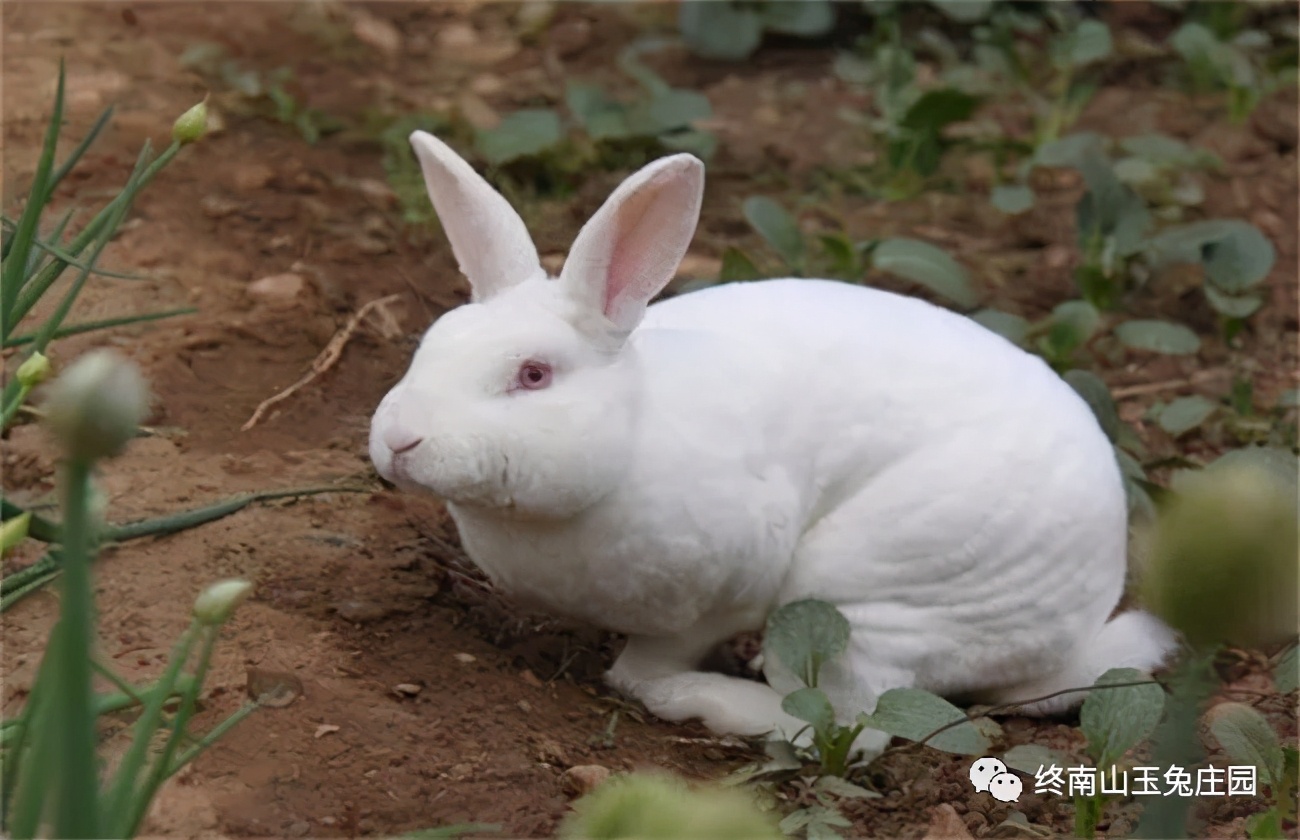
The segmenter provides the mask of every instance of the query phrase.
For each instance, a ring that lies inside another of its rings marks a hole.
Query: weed
[[[678,26],[687,45],[697,55],[710,59],[735,60],[747,58],[758,49],[765,32],[804,37],[816,37],[827,34],[833,28],[835,21],[834,5],[828,0],[804,0],[794,3],[763,0],[756,2],[736,2],[732,0],[717,2],[681,4],[678,15]]]
[[[965,269],[940,248],[920,240],[898,237],[854,242],[841,232],[821,234],[812,246],[793,215],[777,202],[767,197],[757,196],[745,200],[743,207],[743,216],[781,261],[777,270],[799,276],[825,276],[859,282],[872,270],[888,273],[922,286],[963,308],[973,308],[977,300]],[[761,267],[746,253],[733,247],[724,252],[720,281],[748,280],[773,275]]]

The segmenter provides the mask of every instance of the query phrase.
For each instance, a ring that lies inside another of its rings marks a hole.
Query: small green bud
[[[174,140],[184,145],[195,142],[202,138],[207,130],[207,120],[208,114],[206,105],[207,96],[204,100],[192,107],[184,113],[174,122],[172,134]]]
[[[655,773],[614,778],[574,803],[574,811],[562,826],[559,837],[589,840],[615,840],[622,838],[641,840],[678,840],[689,837],[710,838],[714,840],[778,840],[784,836],[772,821],[758,809],[754,801],[740,790],[715,786],[692,789],[679,779]]]
[[[113,351],[98,350],[81,357],[63,372],[52,385],[44,409],[49,426],[70,457],[76,459],[91,460],[118,455],[135,435],[148,406],[147,387],[137,367]]]
[[[23,388],[30,390],[49,378],[52,372],[52,366],[48,358],[39,352],[35,352],[20,364],[16,372],[16,377]]]
[[[228,579],[212,584],[199,595],[195,602],[193,612],[196,619],[206,626],[215,626],[224,623],[252,589],[252,583],[239,579]]]
[[[1255,647],[1294,635],[1296,629],[1298,545],[1297,500],[1294,468],[1283,474],[1252,463],[1224,463],[1192,475],[1178,485],[1174,499],[1158,520],[1150,561],[1142,582],[1146,604],[1198,648],[1226,642]]]
[[[32,517],[31,512],[25,512],[0,524],[0,556],[3,556],[25,539],[28,533],[29,524]]]

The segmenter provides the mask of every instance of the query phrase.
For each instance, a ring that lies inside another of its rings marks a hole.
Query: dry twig
[[[247,431],[257,424],[270,407],[286,399],[330,368],[338,361],[345,346],[355,333],[361,322],[371,311],[378,309],[389,317],[385,320],[392,322],[392,318],[383,307],[396,301],[401,295],[393,294],[367,303],[351,315],[344,327],[335,334],[323,350],[312,363],[310,370],[299,380],[261,403],[246,423],[241,427],[241,431]]]

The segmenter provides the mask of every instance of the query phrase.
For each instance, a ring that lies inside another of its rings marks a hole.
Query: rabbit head
[[[492,508],[517,516],[552,519],[571,516],[613,490],[626,466],[637,413],[638,382],[635,356],[626,340],[642,319],[649,300],[673,277],[697,225],[703,189],[703,164],[685,153],[657,160],[626,179],[581,230],[558,278],[548,278],[522,219],[498,193],[446,144],[419,130],[410,136],[433,204],[472,292],[472,301],[443,315],[425,333],[408,371],[384,398],[372,419],[369,449],[379,474],[403,488],[427,490],[456,504]]]

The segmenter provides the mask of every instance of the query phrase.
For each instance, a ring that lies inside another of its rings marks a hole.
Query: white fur
[[[704,167],[688,154],[657,160],[627,180],[582,230],[558,280],[544,277],[522,223],[489,186],[439,140],[418,131],[411,137],[456,255],[475,289],[475,301],[441,317],[427,332],[408,372],[381,403],[372,422],[371,458],[385,478],[445,497],[468,552],[499,587],[522,603],[628,634],[628,645],[607,676],[611,684],[669,720],[700,717],[715,731],[755,734],[803,726],[780,709],[780,697],[798,684],[773,656],[764,658],[769,685],[698,671],[703,656],[734,633],[760,628],[775,606],[805,597],[831,601],[847,616],[853,632],[849,650],[824,669],[821,684],[846,719],[873,707],[881,691],[907,685],[990,702],[1022,699],[1089,683],[1111,666],[1155,667],[1172,649],[1172,634],[1149,615],[1131,614],[1106,623],[1121,594],[1125,571],[1126,509],[1121,479],[1109,444],[1083,400],[1044,363],[964,317],[915,299],[831,281],[790,279],[723,285],[644,307],[672,276],[693,234],[699,210]],[[510,390],[524,360],[544,360],[555,368],[552,385],[543,391]],[[1045,714],[1079,701],[1078,693],[1032,709]],[[876,750],[884,743],[878,732],[861,743]]]

